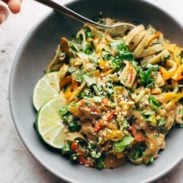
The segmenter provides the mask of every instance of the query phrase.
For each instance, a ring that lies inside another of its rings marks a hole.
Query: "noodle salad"
[[[100,169],[107,168],[115,168],[123,164],[127,160],[135,164],[151,164],[158,158],[161,150],[165,149],[165,137],[176,124],[181,127],[183,126],[183,105],[181,101],[183,97],[183,49],[175,44],[173,44],[164,38],[163,34],[151,26],[139,25],[127,32],[122,36],[113,37],[106,31],[102,31],[89,25],[85,24],[70,41],[64,37],[61,38],[54,57],[48,66],[45,74],[34,91],[34,106],[38,111],[38,115],[36,123],[36,128],[42,139],[52,147],[61,149],[62,155],[68,158],[74,163],[78,163],[83,165]],[[114,24],[115,20],[107,18],[100,21],[106,24]],[[53,107],[56,112],[48,117],[48,113],[53,113],[49,106]],[[54,101],[62,100],[59,105],[53,105]],[[35,103],[42,94],[40,105]],[[46,84],[43,91],[43,83],[43,79]],[[47,82],[49,77],[53,78]],[[51,95],[46,98],[45,95]],[[57,118],[53,117],[57,114]],[[51,89],[49,94],[48,89]]]

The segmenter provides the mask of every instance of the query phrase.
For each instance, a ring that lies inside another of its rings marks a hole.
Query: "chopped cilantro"
[[[144,112],[145,111],[141,112],[141,113],[148,123],[152,126],[157,126],[158,122],[155,115],[155,112],[151,110],[146,111]]]
[[[154,85],[154,81],[155,83],[153,76],[152,78],[152,73],[153,69],[151,68],[146,69],[148,70],[142,71],[142,69],[139,73],[140,80],[141,84],[145,87],[152,88]]]
[[[88,55],[91,55],[93,52],[93,50],[91,46],[90,45],[86,45],[85,50],[84,48],[84,53]]]
[[[92,33],[90,28],[87,26],[85,26],[84,29],[86,38],[94,38],[94,34]]]
[[[128,46],[123,42],[124,43],[119,43],[121,44],[117,45],[117,49],[120,51],[129,51]]]
[[[142,157],[144,152],[145,151],[147,147],[146,147],[145,143],[139,143],[136,145],[135,146],[129,154],[130,159],[136,160]]]
[[[123,62],[123,61],[127,60],[128,61],[134,61],[134,57],[133,55],[129,50],[127,46],[128,45],[123,44],[125,43],[121,43],[117,45],[117,55],[112,59],[112,63],[113,67],[117,70],[121,69]]]
[[[70,132],[75,132],[80,130],[81,128],[81,124],[78,122],[80,121],[74,120],[68,124],[68,128]]]
[[[108,61],[106,60],[111,60],[113,57],[110,53],[104,52],[102,58],[104,59],[102,60]]]
[[[66,143],[62,149],[61,153],[63,153],[61,154],[65,156],[69,156],[73,153],[72,152],[70,148],[70,144],[68,143]]]
[[[150,95],[149,98],[149,105],[150,105],[152,109],[157,110],[160,108],[161,104],[154,96]]]
[[[117,57],[112,60],[112,64],[113,68],[117,70],[121,69],[122,63],[123,63],[121,59],[117,56]]]
[[[105,166],[103,159],[104,158],[99,158],[98,160],[97,158],[96,167],[99,169],[103,169]]]

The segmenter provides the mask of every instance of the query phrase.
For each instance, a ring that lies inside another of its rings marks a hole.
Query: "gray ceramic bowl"
[[[138,166],[127,164],[119,168],[111,170],[104,170],[100,171],[92,168],[86,168],[83,166],[73,166],[59,154],[48,149],[41,143],[33,128],[33,122],[35,119],[35,112],[32,105],[32,91],[38,79],[43,75],[43,71],[52,57],[59,41],[60,36],[64,36],[69,37],[78,30],[82,25],[70,19],[55,13],[53,13],[46,18],[35,28],[27,35],[17,54],[12,70],[10,82],[10,104],[14,121],[17,129],[26,146],[38,161],[49,170],[59,177],[70,182],[81,183],[132,183],[148,182],[156,179],[166,173],[176,165],[183,158],[183,148],[182,144],[183,134],[183,130],[179,129],[173,129],[167,139],[167,147],[161,154],[160,158],[151,166],[146,166],[142,165]],[[183,30],[179,23],[160,9],[146,2],[138,0],[79,0],[67,5],[71,8],[90,18],[94,17],[100,10],[107,16],[131,22],[139,22],[146,25],[151,24],[164,33],[167,38],[176,43],[183,46]]]

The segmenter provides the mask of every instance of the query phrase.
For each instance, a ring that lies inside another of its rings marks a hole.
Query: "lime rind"
[[[59,76],[58,72],[52,72],[43,76],[37,83],[34,89],[33,94],[33,104],[35,108],[37,111],[46,103],[52,99],[55,98],[59,97],[60,90],[59,87]]]
[[[51,100],[42,106],[38,113],[37,119],[36,121],[36,125],[38,133],[43,141],[50,146],[57,149],[61,149],[63,147],[64,143],[64,125],[62,120],[59,114],[59,111],[65,104],[64,100],[60,98],[56,98]]]

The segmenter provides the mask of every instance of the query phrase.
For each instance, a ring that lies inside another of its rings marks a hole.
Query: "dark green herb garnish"
[[[148,68],[148,69],[144,71],[140,71],[139,74],[141,84],[145,87],[151,88],[154,87],[154,83],[155,81],[153,77],[152,78],[152,73],[153,69],[152,68]]]
[[[97,158],[96,167],[96,168],[101,169],[103,169],[105,167],[103,158],[99,158],[98,160]]]
[[[134,57],[133,55],[129,50],[126,44],[125,46],[125,43],[122,43],[118,45],[117,46],[117,52],[118,52],[116,56],[115,56],[113,60],[112,58],[112,64],[115,69],[118,70],[122,68],[123,61],[134,61]]]
[[[161,107],[161,103],[153,96],[151,96],[153,95],[149,96],[149,105],[153,108],[151,109],[157,110]]]
[[[90,28],[87,26],[85,26],[84,29],[86,38],[94,38],[94,34],[92,33]]]
[[[68,128],[70,132],[75,132],[80,130],[81,128],[80,122],[76,120],[74,120],[68,124]]]
[[[137,160],[143,156],[143,154],[147,147],[146,147],[145,143],[138,143],[131,152],[130,151],[129,157],[134,160]]]
[[[89,45],[87,45],[84,50],[84,53],[88,55],[92,54],[93,52],[93,48]]]

